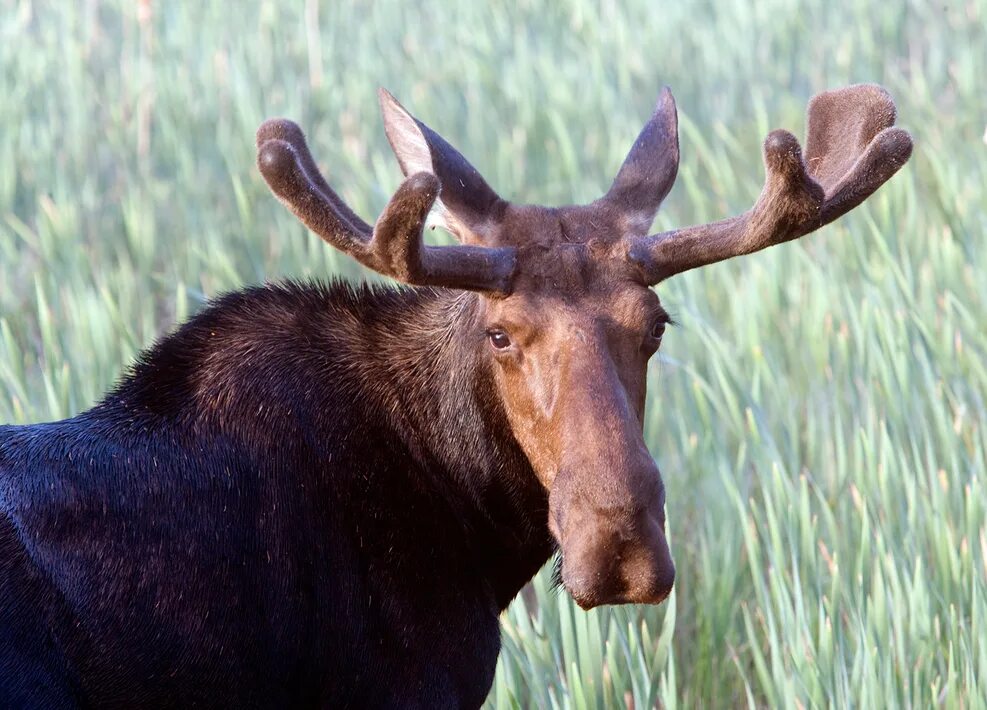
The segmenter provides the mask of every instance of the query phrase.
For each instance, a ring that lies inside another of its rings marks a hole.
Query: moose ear
[[[669,87],[664,87],[660,95],[654,113],[637,138],[620,169],[611,187],[603,200],[621,214],[626,232],[634,236],[642,236],[648,232],[661,203],[673,186],[677,173],[679,158],[676,106]]]
[[[473,244],[489,243],[495,240],[494,233],[506,203],[493,191],[480,174],[461,154],[440,136],[414,117],[388,92],[381,88],[378,93],[387,137],[406,177],[422,171],[433,174],[439,179],[441,191],[432,214],[432,220],[455,235],[462,243]]]

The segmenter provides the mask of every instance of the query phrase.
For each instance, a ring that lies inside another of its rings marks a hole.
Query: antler
[[[807,148],[804,160],[796,137],[784,130],[771,131],[763,144],[766,183],[755,205],[742,215],[714,223],[683,228],[646,237],[632,243],[628,256],[644,269],[649,283],[653,284],[678,273],[802,237],[841,216],[865,200],[905,164],[911,154],[912,142],[908,132],[892,127],[897,113],[890,95],[877,85],[857,85],[818,94],[809,103],[807,119]]]
[[[331,245],[350,255],[367,267],[408,284],[429,285],[497,293],[509,293],[516,260],[516,250],[511,247],[489,248],[472,246],[432,247],[423,245],[422,234],[427,216],[439,194],[439,180],[428,172],[419,172],[408,177],[399,187],[372,228],[351,210],[327,184],[315,165],[301,130],[294,122],[284,119],[272,119],[263,123],[257,131],[258,167],[273,192],[306,226]]]

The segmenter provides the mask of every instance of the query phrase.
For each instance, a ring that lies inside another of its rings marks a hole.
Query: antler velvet
[[[265,121],[257,131],[258,167],[273,192],[306,226],[331,245],[350,255],[369,268],[408,284],[431,285],[495,293],[509,293],[515,268],[516,252],[512,247],[487,248],[474,246],[431,247],[423,245],[422,234],[426,219],[439,194],[439,182],[435,175],[421,171],[410,176],[400,185],[373,227],[356,215],[327,184],[315,165],[301,130],[295,123],[283,118]]]
[[[755,205],[742,215],[713,223],[677,229],[633,241],[628,254],[644,271],[648,282],[653,284],[678,273],[801,237],[840,217],[866,199],[904,165],[912,152],[912,141],[907,131],[892,127],[896,116],[895,105],[887,92],[877,85],[856,85],[816,95],[809,104],[806,151],[804,157],[796,137],[781,129],[769,133],[763,148],[767,180]]]

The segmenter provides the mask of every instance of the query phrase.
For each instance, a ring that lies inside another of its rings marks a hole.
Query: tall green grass
[[[629,2],[299,2],[194,3],[0,0],[0,423],[62,418],[92,405],[139,350],[218,293],[269,278],[368,275],[304,231],[268,193],[254,167],[253,132],[264,117],[281,114],[299,120],[330,180],[359,213],[374,217],[398,182],[399,172],[383,138],[373,91],[382,84],[465,151],[498,190],[516,199],[553,204],[592,199],[605,189],[663,84],[672,85],[680,107],[683,163],[657,228],[715,219],[748,207],[762,183],[759,142],[772,127],[801,130],[805,103],[817,90],[860,81],[882,82],[899,101],[899,123],[913,131],[917,151],[908,166],[864,206],[822,232],[796,243],[676,278],[658,291],[682,325],[670,332],[651,372],[647,439],[667,481],[671,533],[679,574],[674,595],[662,608],[609,608],[583,613],[542,574],[503,617],[504,651],[489,703],[493,707],[982,707],[987,705],[987,239],[987,88],[987,4],[983,1],[846,4],[809,0]]]

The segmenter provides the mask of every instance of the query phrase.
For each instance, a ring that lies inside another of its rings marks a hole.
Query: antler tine
[[[268,119],[258,129],[256,135],[256,146],[259,151],[266,142],[273,139],[285,141],[293,148],[303,171],[312,185],[326,197],[350,224],[363,234],[369,236],[372,231],[372,227],[354,213],[326,182],[320,172],[308,148],[303,131],[296,123],[287,119]]]
[[[808,160],[804,160],[797,138],[785,130],[772,131],[763,144],[766,182],[755,205],[742,215],[714,223],[683,228],[647,237],[632,243],[628,256],[643,269],[650,284],[678,273],[802,237],[841,216],[865,200],[905,164],[911,155],[912,141],[907,131],[893,127],[895,112],[893,101],[882,88],[872,85],[856,85],[814,96],[808,108]]]
[[[410,176],[401,184],[372,228],[349,208],[328,185],[318,170],[299,127],[287,119],[272,119],[262,124],[257,133],[258,167],[273,192],[306,226],[331,245],[350,255],[369,268],[408,284],[429,285],[497,293],[509,293],[516,259],[516,250],[510,247],[492,248],[466,246],[428,247],[423,244],[422,234],[427,216],[439,194],[439,180],[430,173],[420,172]]]

